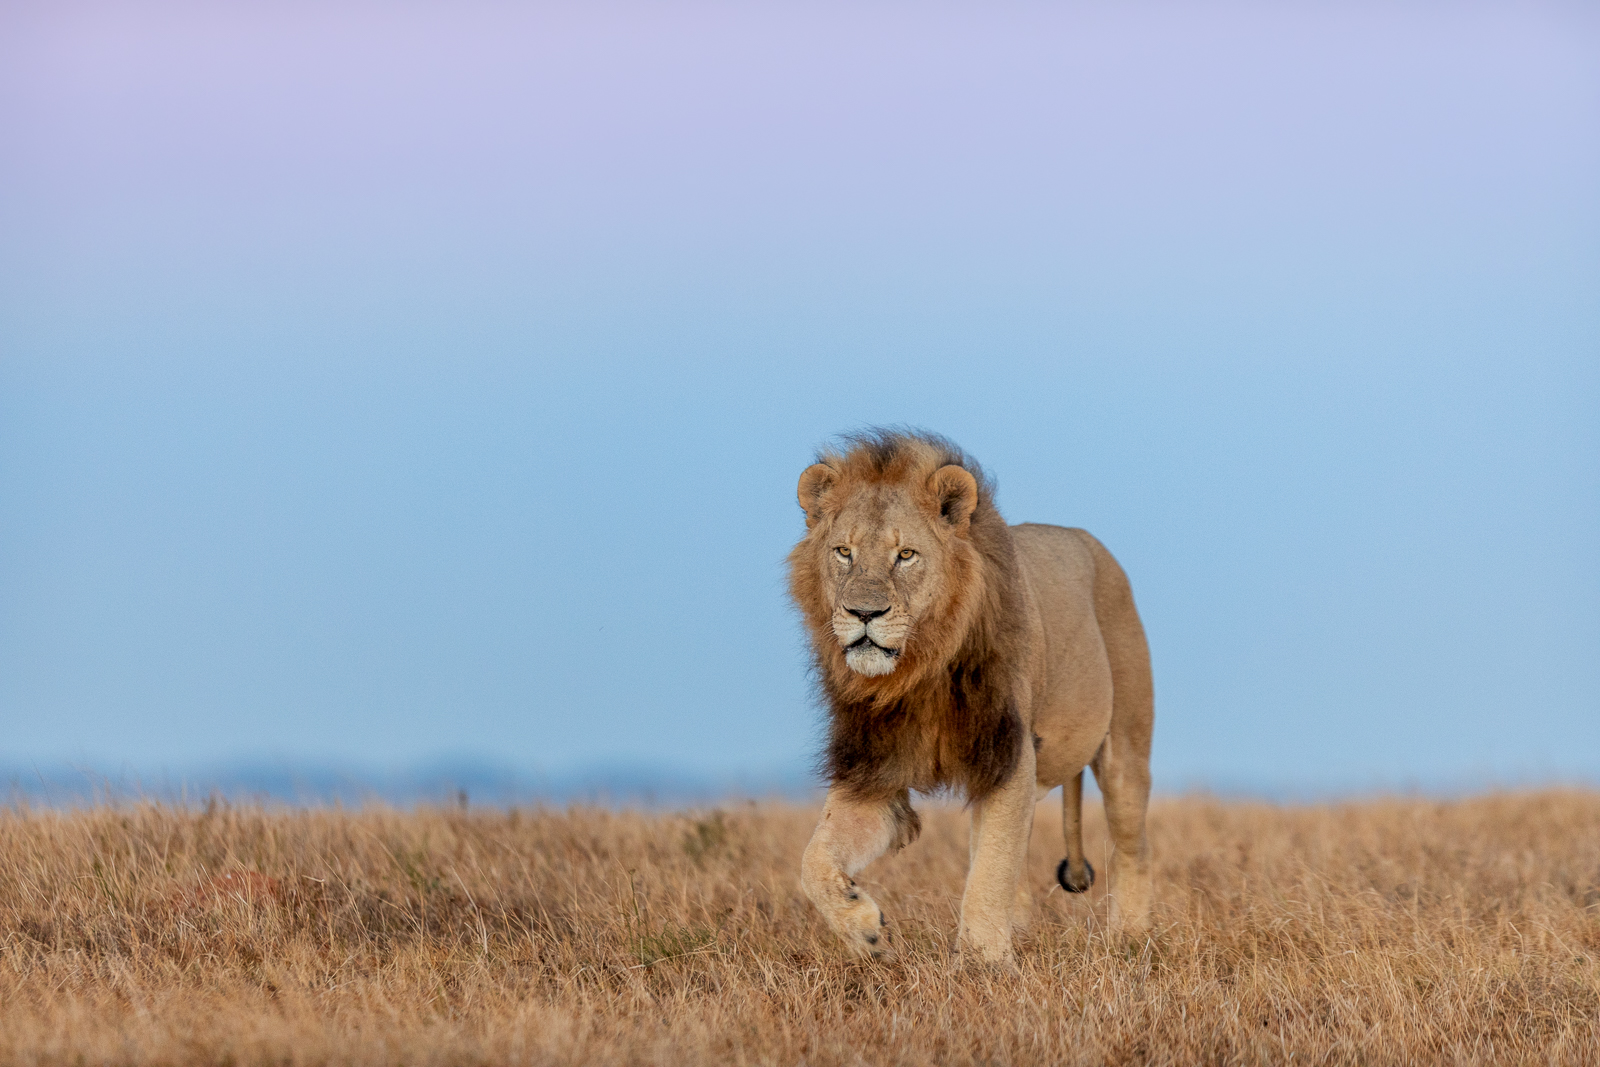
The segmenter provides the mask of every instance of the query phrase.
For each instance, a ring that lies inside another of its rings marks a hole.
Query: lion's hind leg
[[[1112,844],[1108,889],[1109,909],[1108,918],[1112,929],[1124,935],[1140,937],[1148,930],[1152,903],[1152,876],[1150,852],[1146,830],[1146,820],[1150,786],[1147,744],[1142,752],[1128,752],[1132,744],[1115,745],[1116,727],[1092,764],[1104,801],[1109,833]]]
[[[1109,918],[1112,928],[1137,937],[1149,928],[1152,904],[1152,869],[1146,822],[1151,783],[1149,766],[1153,725],[1153,693],[1147,641],[1124,573],[1105,549],[1090,538],[1096,564],[1095,607],[1113,678],[1113,709],[1109,733],[1091,763],[1102,796],[1112,847],[1108,875]]]
[[[1063,834],[1067,855],[1058,866],[1056,874],[1058,883],[1069,893],[1085,893],[1095,882],[1095,871],[1087,860],[1083,843],[1082,822],[1082,801],[1083,773],[1081,769],[1062,789]]]
[[[889,954],[891,946],[886,917],[877,903],[854,882],[854,875],[888,851],[897,851],[915,839],[920,830],[920,820],[910,805],[907,791],[887,800],[865,800],[837,787],[829,791],[820,820],[802,858],[801,887],[828,924],[854,954],[878,959]]]

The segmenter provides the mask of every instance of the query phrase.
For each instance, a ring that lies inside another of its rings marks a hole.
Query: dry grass
[[[923,840],[863,877],[890,910],[902,956],[887,965],[845,961],[797,890],[797,861],[815,813],[786,806],[733,806],[720,813],[277,811],[221,806],[198,812],[143,805],[72,812],[0,812],[0,1060],[12,1063],[910,1063],[1597,1063],[1600,1052],[1600,794],[1568,791],[1494,796],[1448,803],[1409,799],[1294,808],[1194,799],[1158,801],[1152,812],[1160,924],[1148,943],[1119,947],[1100,935],[1093,900],[1041,893],[1017,976],[952,972],[947,958],[965,859],[965,822],[956,810],[929,810]],[[1041,807],[1029,878],[1043,891],[1059,853],[1059,815]],[[1091,817],[1091,856],[1103,870],[1104,843]]]

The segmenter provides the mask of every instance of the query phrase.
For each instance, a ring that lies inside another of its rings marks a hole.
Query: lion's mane
[[[943,577],[941,607],[918,619],[895,672],[870,678],[850,670],[834,635],[814,538],[825,537],[826,523],[816,524],[790,554],[790,594],[801,612],[811,640],[816,681],[829,715],[828,737],[821,768],[830,782],[865,796],[894,797],[907,788],[925,791],[950,788],[979,801],[1008,779],[1018,764],[1024,733],[1014,691],[1027,641],[1019,567],[1011,532],[994,504],[994,484],[973,460],[946,438],[922,432],[871,430],[843,438],[844,450],[823,450],[816,459],[838,472],[828,494],[841,501],[857,490],[872,486],[898,487],[938,515],[945,505],[928,490],[931,475],[945,465],[958,465],[973,475],[979,493],[965,538],[955,537]]]

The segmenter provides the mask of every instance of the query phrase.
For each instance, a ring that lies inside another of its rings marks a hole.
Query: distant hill
[[[585,803],[609,807],[650,808],[687,807],[741,798],[819,802],[825,790],[805,764],[776,765],[720,774],[649,764],[607,764],[547,771],[478,759],[439,759],[392,768],[343,763],[265,759],[187,768],[120,767],[60,763],[41,765],[0,762],[0,801],[50,807],[76,807],[95,802],[141,799],[197,803],[215,795],[237,801],[269,801],[298,806],[384,804],[400,806],[469,804],[501,807]],[[1426,795],[1442,799],[1475,795],[1484,791],[1565,785],[1591,789],[1600,784],[1595,778],[1531,772],[1520,775],[1441,775],[1394,780],[1331,775],[1313,780],[1244,779],[1221,775],[1204,778],[1157,778],[1156,793],[1169,796],[1202,794],[1225,798],[1301,803],[1386,795]],[[1085,775],[1086,795],[1098,797],[1092,776]]]
[[[715,802],[732,797],[806,800],[821,796],[820,784],[804,766],[767,768],[732,774],[707,774],[660,766],[616,764],[547,772],[467,759],[435,761],[396,768],[363,767],[350,764],[262,760],[195,768],[111,768],[83,765],[0,765],[0,795],[13,802],[54,807],[72,807],[94,802],[143,799],[194,803],[216,795],[232,800],[269,800],[295,805],[386,803],[403,806],[460,803],[500,806],[585,802],[608,806],[653,807]]]

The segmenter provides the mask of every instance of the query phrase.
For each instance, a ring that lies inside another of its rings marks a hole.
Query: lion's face
[[[820,463],[807,471],[801,482],[801,501],[812,500],[807,509],[811,531],[803,545],[804,559],[795,561],[812,567],[813,587],[829,614],[830,629],[851,671],[870,678],[894,673],[920,625],[947,603],[953,557],[959,553],[972,507],[963,500],[976,501],[976,486],[970,474],[957,467],[946,467],[912,484],[842,484],[831,469]]]
[[[939,598],[942,544],[927,520],[900,491],[891,490],[856,494],[834,520],[824,547],[827,573],[823,586],[832,604],[832,628],[851,670],[872,677],[892,673],[917,619]]]

